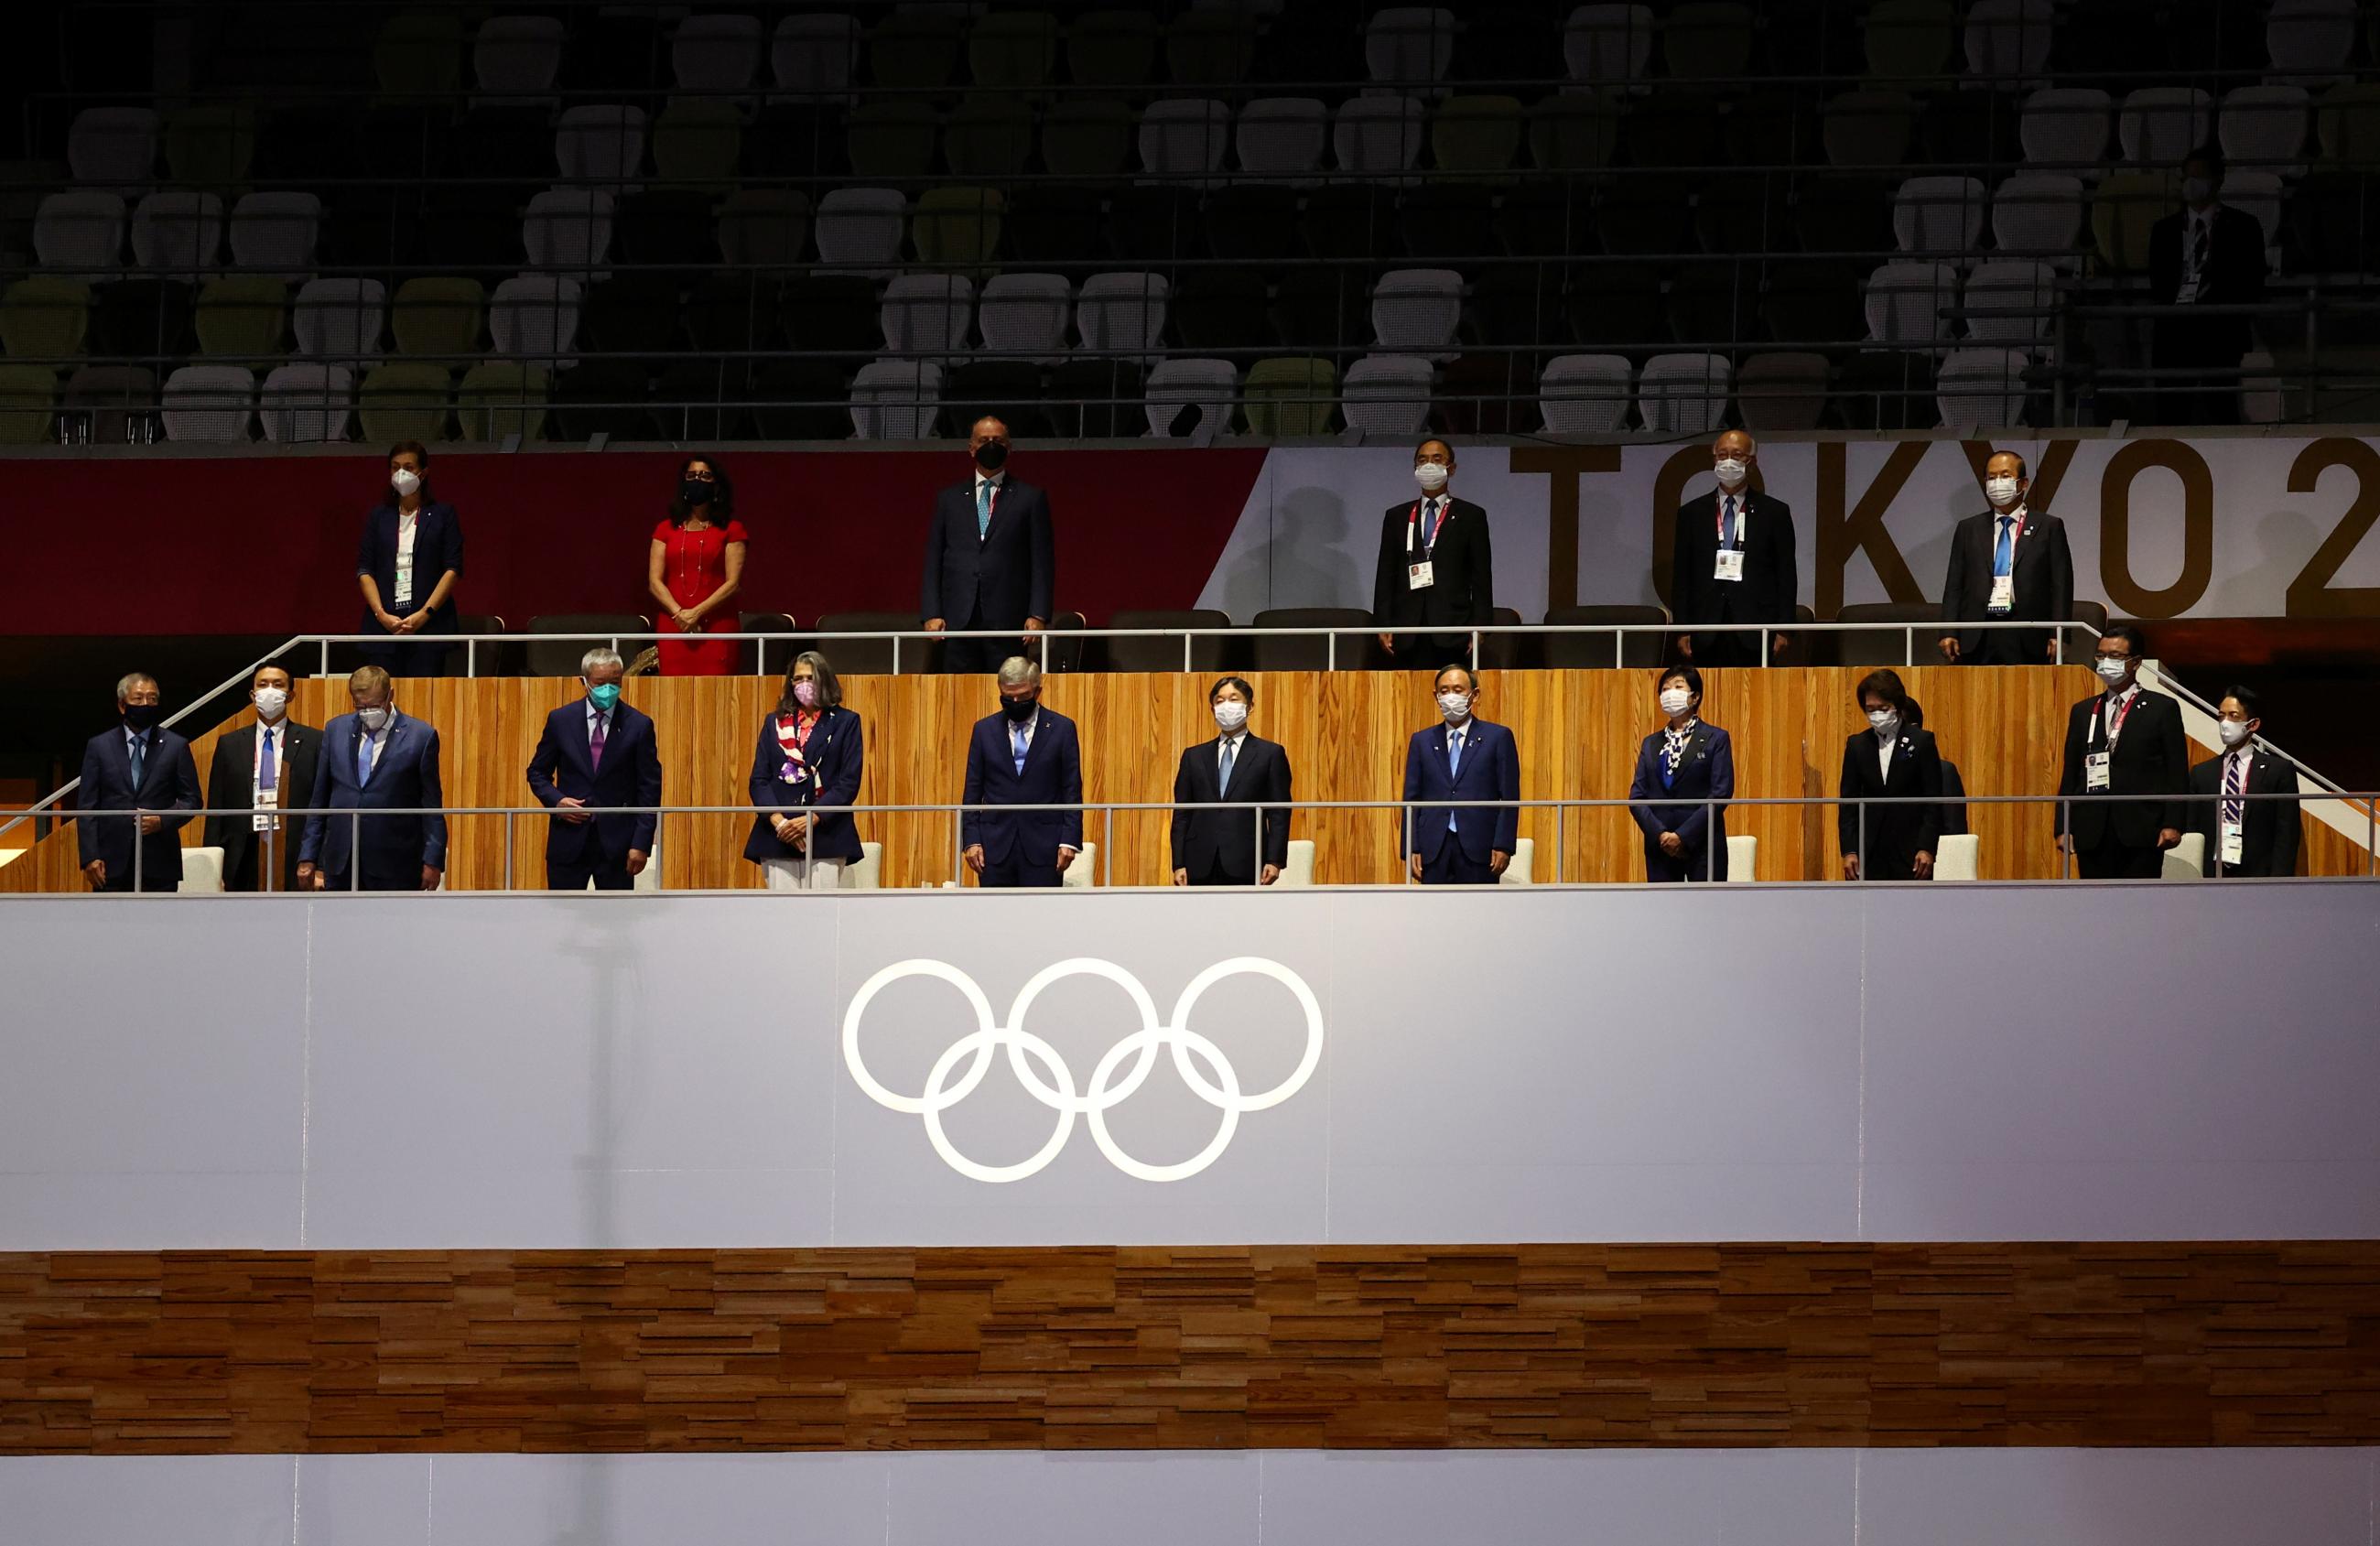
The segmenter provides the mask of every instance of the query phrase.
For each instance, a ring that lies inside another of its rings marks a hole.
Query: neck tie
[[[589,738],[590,767],[600,768],[606,741],[607,716],[598,712]]]
[[[2228,824],[2238,825],[2243,822],[2244,801],[2240,798],[2243,785],[2242,756],[2236,752],[2227,758],[2221,820]]]
[[[145,734],[134,736],[130,742],[130,764],[132,784],[136,796],[142,783],[145,766],[146,742]]]
[[[1439,503],[1435,498],[1427,498],[1423,502],[1422,542],[1425,549],[1433,546],[1439,512],[1438,506]]]
[[[2208,256],[2208,223],[2203,215],[2193,219],[2194,230],[2191,271],[2191,277],[2194,280],[2202,279]]]
[[[2011,572],[2012,559],[2012,537],[2013,517],[2004,515],[1998,517],[1998,531],[1994,553],[1994,578],[2009,576]]]
[[[991,512],[993,484],[988,480],[978,480],[977,486],[977,494],[978,534],[979,542],[987,535]]]
[[[1735,498],[1730,495],[1724,499],[1722,546],[1732,548],[1737,542],[1737,517]]]
[[[358,736],[357,754],[357,783],[359,788],[368,784],[372,767],[372,737],[367,733]]]
[[[273,741],[274,732],[269,725],[263,730],[259,769],[258,786],[260,792],[272,792],[277,787],[277,759]]]
[[[1219,789],[1227,790],[1231,778],[1235,759],[1235,739],[1226,738],[1223,745],[1219,774]]]
[[[1462,754],[1463,735],[1462,729],[1450,730],[1448,742],[1451,780],[1458,775]],[[1450,810],[1447,826],[1450,832],[1458,832],[1457,812]]]
[[[1020,777],[1026,759],[1028,749],[1026,724],[1020,724],[1012,727],[1014,771]]]

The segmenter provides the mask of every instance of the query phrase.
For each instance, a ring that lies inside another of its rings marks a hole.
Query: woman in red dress
[[[734,517],[733,485],[723,468],[709,457],[688,459],[680,469],[678,490],[668,517],[653,530],[649,560],[649,590],[661,607],[660,632],[710,635],[701,642],[662,641],[659,646],[661,672],[668,676],[732,675],[736,670],[738,645],[731,639],[716,638],[739,632],[739,615],[728,605],[740,589],[747,542],[747,530]]]

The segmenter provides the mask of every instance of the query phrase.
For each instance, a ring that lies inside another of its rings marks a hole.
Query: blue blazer
[[[158,877],[178,883],[182,875],[182,851],[177,834],[192,818],[164,813],[199,810],[203,804],[189,743],[184,736],[158,726],[148,730],[140,785],[134,789],[125,730],[120,724],[90,739],[82,761],[77,808],[83,810],[153,810],[163,816],[160,831],[141,840],[140,871],[144,883]],[[135,821],[128,818],[75,822],[81,863],[105,860],[110,881],[129,883],[134,871]]]
[[[458,517],[451,505],[425,500],[418,515],[413,568],[416,589],[413,604],[418,611],[446,571],[462,572],[465,544]],[[399,512],[392,502],[373,509],[366,517],[357,556],[357,575],[371,575],[379,590],[383,608],[395,613]],[[454,595],[450,596],[423,626],[422,632],[452,633],[458,631]],[[367,609],[358,631],[370,634],[384,631]]]
[[[805,850],[790,846],[777,837],[770,819],[777,813],[795,814],[808,806],[847,806],[858,802],[864,773],[865,754],[862,721],[855,712],[840,705],[823,711],[804,754],[813,777],[800,785],[787,785],[781,779],[784,758],[776,735],[776,712],[764,716],[748,780],[749,800],[759,811],[743,854],[749,860],[798,859]],[[844,813],[817,817],[808,851],[814,858],[858,861],[864,854],[854,816]]]
[[[1518,799],[1519,768],[1516,741],[1509,728],[1475,718],[1465,729],[1463,755],[1459,772],[1451,771],[1445,723],[1415,732],[1409,739],[1402,797],[1407,800],[1447,799]],[[1450,835],[1447,816],[1454,816],[1453,833],[1464,858],[1477,864],[1488,863],[1491,850],[1511,854],[1516,849],[1518,809],[1451,809],[1440,806],[1415,809],[1411,822],[1414,848],[1427,861],[1436,861]],[[1404,818],[1399,813],[1400,854],[1404,855]]]
[[[963,485],[938,493],[924,561],[920,617],[944,617],[951,627],[963,627],[977,612],[987,627],[1021,628],[1026,617],[1050,618],[1054,586],[1054,541],[1046,493],[1008,474],[994,502],[989,528],[978,536],[973,476]]]
[[[1022,773],[1017,772],[1006,713],[987,716],[973,725],[962,797],[965,804],[1075,804],[1083,798],[1079,743],[1075,722],[1045,707],[1041,707]],[[987,862],[1002,863],[1015,855],[1031,866],[1054,866],[1059,847],[1082,847],[1082,817],[1079,810],[1006,813],[969,810],[962,815],[962,846],[983,845]]]
[[[1665,787],[1662,768],[1663,732],[1656,731],[1643,741],[1629,797],[1632,801],[1669,798],[1718,800],[1718,807],[1632,805],[1630,811],[1645,834],[1645,858],[1649,878],[1658,882],[1706,877],[1706,845],[1717,843],[1708,861],[1708,878],[1723,882],[1729,877],[1724,804],[1733,794],[1731,743],[1725,730],[1697,720],[1673,780]],[[1685,851],[1674,860],[1660,849],[1658,836],[1672,830],[1681,834]]]
[[[357,750],[363,733],[355,712],[334,717],[325,728],[310,807],[335,811],[442,807],[438,732],[425,722],[396,712],[368,785],[357,785]],[[383,817],[360,822],[362,876],[392,881],[418,880],[420,867],[444,870],[448,826],[442,813],[424,816]],[[336,876],[350,867],[351,820],[343,816],[319,815],[308,819],[298,858]]]
[[[663,785],[655,726],[650,717],[623,701],[615,704],[601,768],[591,764],[586,700],[583,697],[550,713],[526,776],[534,796],[544,807],[556,808],[563,797],[577,798],[589,807],[652,806],[662,803]],[[651,854],[658,819],[654,813],[601,814],[586,822],[572,823],[558,817],[550,823],[546,851],[548,861],[567,864],[586,863],[590,844],[603,861],[616,866],[631,850]]]

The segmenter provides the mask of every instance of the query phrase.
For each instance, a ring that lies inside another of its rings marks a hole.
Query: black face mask
[[[710,505],[715,497],[715,486],[713,482],[687,479],[682,481],[680,497],[688,507],[698,507]]]
[[[999,470],[1004,464],[1009,449],[1003,441],[988,441],[975,451],[975,459],[979,467],[988,472]]]
[[[126,705],[121,712],[124,722],[134,730],[145,732],[158,724],[162,716],[162,706],[155,704]]]
[[[1002,700],[1004,713],[1013,721],[1021,723],[1031,718],[1038,705],[1038,694],[1021,699],[1003,697]]]

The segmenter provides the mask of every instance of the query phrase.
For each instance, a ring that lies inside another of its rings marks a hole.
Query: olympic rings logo
[[[1243,956],[1220,961],[1194,977],[1176,1001],[1170,1022],[1160,1026],[1153,999],[1136,976],[1114,963],[1087,956],[1062,960],[1035,974],[1012,1002],[1005,1026],[996,1025],[990,1002],[970,975],[942,961],[917,957],[895,963],[875,973],[856,992],[844,1016],[841,1042],[854,1081],[877,1103],[898,1112],[921,1115],[934,1150],[953,1170],[980,1182],[1003,1183],[1033,1176],[1052,1162],[1070,1138],[1077,1117],[1086,1118],[1099,1150],[1120,1170],[1141,1180],[1164,1183],[1184,1179],[1205,1170],[1228,1147],[1242,1114],[1276,1106],[1304,1088],[1318,1064],[1325,1035],[1320,1005],[1298,973],[1268,958]],[[1261,1094],[1244,1094],[1234,1067],[1216,1043],[1188,1029],[1189,1016],[1202,994],[1219,980],[1246,973],[1268,977],[1287,988],[1305,1014],[1305,1045],[1300,1064],[1284,1080]],[[977,1028],[952,1043],[933,1065],[921,1097],[907,1097],[887,1089],[868,1070],[859,1044],[861,1024],[874,997],[892,983],[922,975],[954,985],[973,1008]],[[1170,1046],[1173,1066],[1193,1092],[1222,1114],[1216,1134],[1199,1152],[1175,1164],[1151,1164],[1125,1152],[1108,1129],[1107,1112],[1136,1092],[1152,1070],[1160,1046]],[[1077,974],[1099,977],[1122,986],[1138,1013],[1141,1027],[1109,1048],[1092,1072],[1087,1088],[1077,1094],[1074,1074],[1054,1047],[1024,1029],[1026,1014],[1044,988]],[[986,1165],[960,1152],[945,1132],[941,1114],[974,1092],[1002,1047],[1017,1079],[1035,1099],[1059,1114],[1053,1132],[1037,1153],[1013,1165]]]

